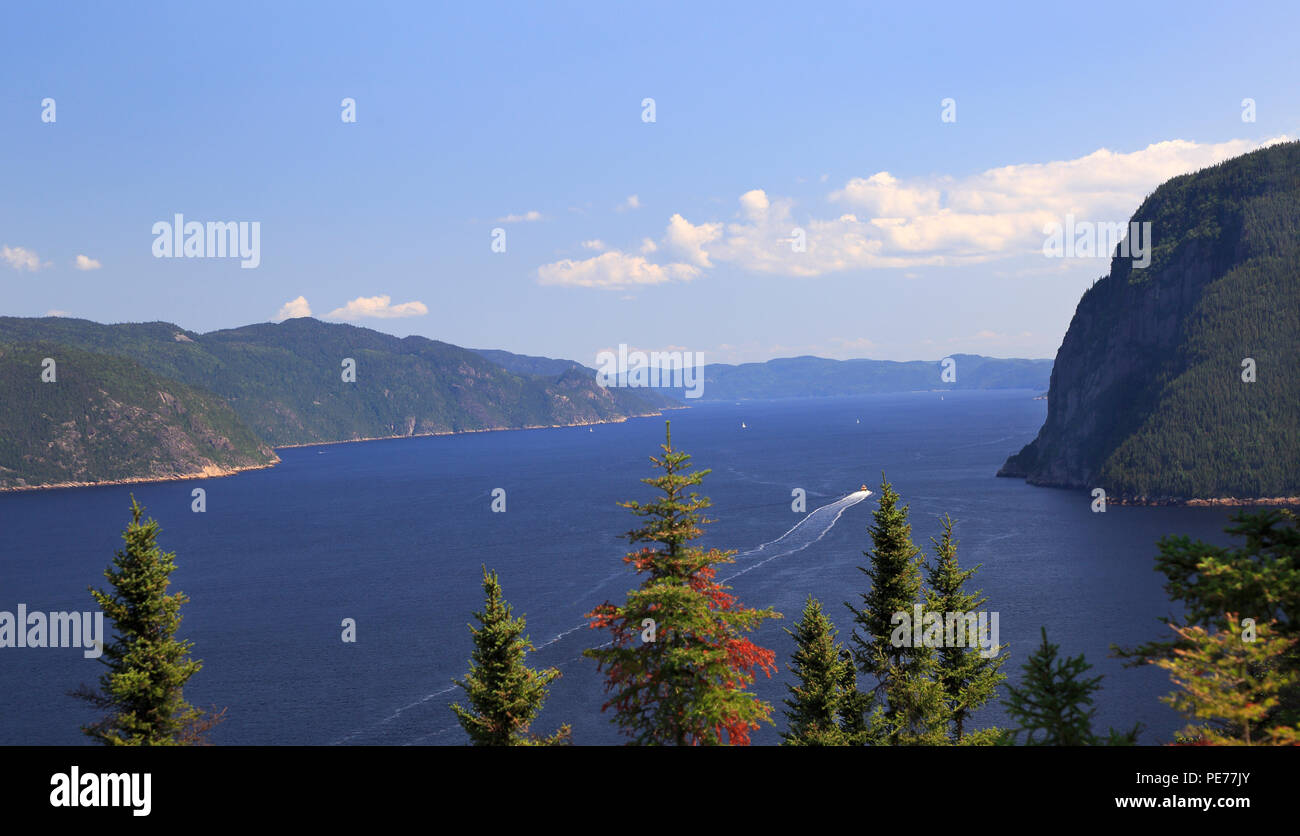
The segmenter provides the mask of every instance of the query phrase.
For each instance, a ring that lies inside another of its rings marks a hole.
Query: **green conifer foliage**
[[[828,746],[849,745],[850,736],[842,725],[853,704],[848,698],[856,691],[856,676],[851,657],[837,642],[835,628],[823,611],[820,603],[810,596],[795,630],[787,631],[796,641],[796,650],[790,666],[798,684],[787,686],[791,697],[783,701],[787,707],[784,713],[789,723],[787,731],[782,734],[785,745]]]
[[[943,689],[945,702],[952,719],[951,737],[953,743],[962,743],[966,735],[965,724],[971,713],[987,703],[1006,676],[999,670],[1007,659],[1001,652],[1006,646],[999,647],[993,656],[984,656],[976,641],[967,635],[964,646],[946,645],[937,651],[937,677]],[[927,610],[942,614],[955,613],[976,613],[987,600],[979,592],[969,593],[965,591],[965,584],[981,566],[962,570],[957,559],[957,542],[953,536],[953,520],[946,516],[941,520],[942,532],[941,539],[935,541],[935,561],[927,566]]]
[[[524,664],[527,652],[534,649],[525,632],[525,617],[513,617],[511,607],[504,597],[497,573],[483,567],[484,611],[473,613],[480,626],[470,626],[474,648],[472,652],[469,671],[455,684],[464,689],[470,707],[454,704],[450,707],[475,746],[554,745],[568,743],[571,728],[566,724],[547,738],[530,735],[529,727],[543,707],[551,683],[562,674],[555,668],[537,672]]]
[[[873,689],[853,699],[861,720],[851,720],[847,727],[855,741],[883,745],[935,745],[947,742],[946,730],[948,723],[942,689],[936,678],[936,658],[931,648],[893,640],[900,612],[912,619],[915,605],[923,603],[921,571],[923,556],[913,542],[907,506],[899,504],[899,496],[883,475],[877,507],[869,531],[873,546],[866,554],[871,565],[859,568],[872,582],[867,592],[861,595],[861,609],[845,603],[854,615],[853,656],[860,672],[875,682]]]
[[[1009,700],[1002,703],[1017,726],[1008,733],[1007,742],[1015,741],[1023,732],[1026,745],[1055,746],[1108,745],[1130,745],[1136,742],[1142,726],[1138,723],[1132,730],[1122,733],[1111,730],[1106,738],[1098,738],[1092,732],[1092,719],[1097,709],[1093,705],[1093,694],[1101,688],[1102,676],[1084,677],[1092,667],[1083,655],[1062,659],[1058,658],[1059,646],[1049,642],[1043,627],[1042,643],[1023,667],[1025,674],[1020,686],[1008,686]]]
[[[203,743],[208,730],[222,719],[225,712],[206,712],[190,705],[184,698],[183,687],[203,665],[189,656],[193,643],[174,637],[181,622],[180,608],[189,599],[182,593],[167,594],[176,555],[162,552],[156,541],[160,528],[154,519],[141,522],[144,510],[132,496],[131,521],[122,536],[126,547],[116,552],[113,564],[103,573],[113,590],[108,592],[90,588],[91,595],[114,627],[114,640],[105,646],[101,660],[107,667],[97,691],[84,686],[73,694],[110,713],[100,720],[83,727],[83,733],[105,745],[183,745]]]

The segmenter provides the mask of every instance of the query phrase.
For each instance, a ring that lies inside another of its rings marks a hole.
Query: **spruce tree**
[[[873,513],[874,524],[868,528],[874,548],[864,554],[870,561],[869,567],[858,567],[871,581],[867,592],[861,595],[862,609],[846,604],[854,616],[856,627],[853,633],[854,657],[862,673],[872,676],[883,684],[891,667],[905,669],[916,668],[925,648],[897,646],[890,640],[895,628],[895,613],[906,613],[911,619],[914,604],[921,601],[921,551],[913,544],[907,506],[898,506],[899,497],[883,475],[877,509]]]
[[[557,668],[535,671],[525,664],[525,655],[534,647],[525,633],[525,617],[513,618],[511,607],[504,597],[497,573],[483,566],[484,611],[473,614],[480,627],[469,626],[474,640],[469,671],[456,684],[465,690],[469,708],[456,703],[450,707],[475,746],[552,745],[567,743],[570,738],[570,726],[564,725],[549,737],[540,738],[530,734],[529,727],[542,708],[551,683],[561,675]]]
[[[914,605],[923,603],[921,573],[923,557],[913,542],[907,507],[898,505],[899,495],[882,475],[880,494],[869,532],[874,546],[866,555],[871,565],[859,568],[871,581],[868,591],[861,595],[862,608],[845,603],[854,616],[853,656],[860,672],[876,682],[872,690],[854,700],[862,718],[849,724],[858,738],[865,731],[866,742],[893,745],[945,743],[947,723],[942,690],[935,678],[936,662],[932,648],[913,646],[908,630],[908,642],[894,641],[892,636],[901,629],[896,614],[905,614],[909,624],[914,615]]]
[[[834,626],[825,615],[819,602],[809,596],[801,618],[794,631],[785,631],[795,639],[796,645],[790,668],[799,684],[787,686],[791,696],[783,701],[787,708],[784,712],[789,724],[782,736],[786,745],[827,746],[849,745],[850,739],[843,725],[845,712],[851,710],[852,704],[847,698],[856,691],[855,671],[851,658],[838,643]]]
[[[1015,742],[1023,732],[1026,745],[1050,746],[1113,745],[1130,745],[1135,743],[1141,728],[1139,724],[1126,734],[1111,730],[1106,740],[1095,736],[1092,730],[1092,719],[1097,709],[1093,704],[1093,696],[1101,687],[1102,676],[1084,677],[1092,667],[1082,655],[1058,660],[1059,646],[1048,641],[1046,631],[1042,627],[1042,643],[1023,666],[1025,674],[1020,686],[1008,686],[1009,701],[1002,702],[1008,714],[1019,725],[1007,733],[1006,742]]]
[[[1006,678],[1000,669],[1007,659],[1002,652],[1006,645],[993,649],[993,656],[983,656],[979,644],[984,638],[967,635],[963,646],[946,643],[937,652],[937,678],[943,690],[945,703],[952,722],[951,735],[953,743],[962,743],[966,736],[965,723],[971,713],[984,705],[994,694],[998,685]],[[940,540],[931,539],[935,546],[935,561],[927,566],[927,609],[946,617],[948,613],[975,613],[987,600],[978,592],[966,593],[965,584],[981,566],[962,570],[957,561],[957,542],[953,537],[953,520],[946,515],[941,521],[942,533]]]
[[[116,552],[111,566],[103,572],[113,591],[89,590],[97,605],[114,626],[114,640],[105,646],[101,660],[109,669],[101,676],[98,691],[83,685],[74,695],[109,713],[103,718],[81,728],[85,734],[104,745],[187,745],[204,743],[206,733],[223,718],[225,712],[206,712],[190,705],[184,698],[183,687],[203,665],[189,656],[194,643],[175,638],[181,621],[180,608],[189,600],[182,592],[167,594],[171,573],[175,570],[174,553],[162,552],[156,541],[160,528],[153,518],[142,522],[144,508],[131,497],[131,520],[122,536],[126,547]]]
[[[1297,673],[1285,664],[1286,656],[1297,640],[1278,635],[1276,622],[1256,624],[1253,635],[1240,634],[1237,614],[1225,614],[1222,629],[1212,633],[1199,625],[1185,626],[1170,623],[1181,644],[1172,656],[1155,660],[1155,664],[1167,671],[1179,690],[1161,699],[1187,718],[1190,725],[1179,734],[1179,742],[1203,745],[1300,745],[1300,728],[1267,721],[1275,716],[1281,697],[1297,685]]]
[[[700,513],[712,503],[689,489],[700,485],[708,470],[691,471],[689,455],[673,448],[669,425],[661,454],[650,459],[661,475],[640,480],[663,494],[651,502],[620,502],[645,522],[625,535],[631,544],[648,543],[622,559],[645,578],[639,587],[630,591],[622,607],[606,602],[588,614],[592,628],[611,631],[609,644],[585,651],[605,674],[608,699],[601,710],[615,709],[613,720],[635,745],[748,745],[750,731],[771,720],[771,706],[746,689],[759,669],[769,676],[776,670],[773,651],[759,647],[743,635],[778,613],[744,607],[716,578],[717,566],[733,562],[734,551],[704,550],[689,544],[702,535],[702,526],[710,522]]]

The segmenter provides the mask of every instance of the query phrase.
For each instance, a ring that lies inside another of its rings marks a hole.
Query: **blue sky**
[[[703,351],[707,362],[736,362],[799,354],[929,360],[962,351],[1002,356],[1053,357],[1082,290],[1108,268],[1104,259],[1046,259],[1042,224],[1069,214],[1091,221],[1124,221],[1151,188],[1171,176],[1300,132],[1299,8],[1293,3],[1256,4],[1248,10],[1196,3],[985,6],[657,3],[625,4],[10,4],[0,31],[0,315],[40,316],[52,311],[106,322],[165,320],[202,332],[306,312],[395,333],[593,362],[598,351],[616,346]],[[189,220],[259,222],[261,266],[243,270],[236,259],[154,258],[152,226],[180,212]],[[344,97],[356,100],[356,123],[339,118]],[[941,120],[944,98],[955,99],[956,121]],[[505,253],[490,249],[496,228],[506,230]],[[40,119],[46,97],[56,101],[56,121]],[[1255,122],[1242,121],[1244,98],[1255,100]],[[655,122],[642,121],[646,97],[655,99]],[[803,253],[791,246],[795,227],[807,236]]]

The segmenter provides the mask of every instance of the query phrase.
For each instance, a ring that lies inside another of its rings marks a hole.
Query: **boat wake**
[[[720,580],[724,582],[745,574],[771,561],[806,549],[825,537],[847,509],[871,496],[871,491],[863,489],[813,510],[780,537],[735,556],[737,563],[748,562],[745,567]],[[405,712],[458,690],[453,686],[429,694],[396,710],[390,715],[366,728],[359,729],[335,741],[335,745],[346,743],[366,733],[374,732],[389,724]],[[540,651],[589,626],[585,622],[560,633],[549,640],[536,646],[536,651]],[[416,743],[440,736],[459,727],[452,725],[409,742]],[[578,660],[572,659],[558,666],[562,668]]]
[[[844,511],[871,496],[873,492],[864,489],[851,493],[836,501],[820,507],[811,512],[780,537],[736,556],[737,563],[746,559],[763,558],[722,579],[726,581],[744,574],[777,558],[786,556],[803,550],[824,538],[834,526]]]

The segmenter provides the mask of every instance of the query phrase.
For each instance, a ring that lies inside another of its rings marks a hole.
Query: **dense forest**
[[[513,373],[466,349],[419,337],[398,338],[368,329],[305,318],[201,334],[166,323],[104,325],[74,318],[0,318],[0,430],[0,488],[57,483],[193,475],[210,466],[220,468],[255,466],[275,461],[268,447],[489,429],[584,424],[654,414],[673,401],[653,391],[599,387],[591,374],[574,367],[552,376]],[[53,358],[60,373],[53,379],[42,378],[42,361]],[[131,427],[127,415],[141,416],[144,425]],[[344,360],[355,362],[350,380]]]
[[[1083,295],[1057,357],[1050,387],[1048,418],[1036,439],[1006,462],[999,475],[1027,477],[1034,484],[1102,488],[1112,497],[1154,501],[1225,497],[1254,498],[1300,496],[1300,200],[1300,142],[1269,147],[1163,183],[1138,209],[1131,221],[1151,224],[1152,260],[1144,270],[1117,255],[1109,273]]]

